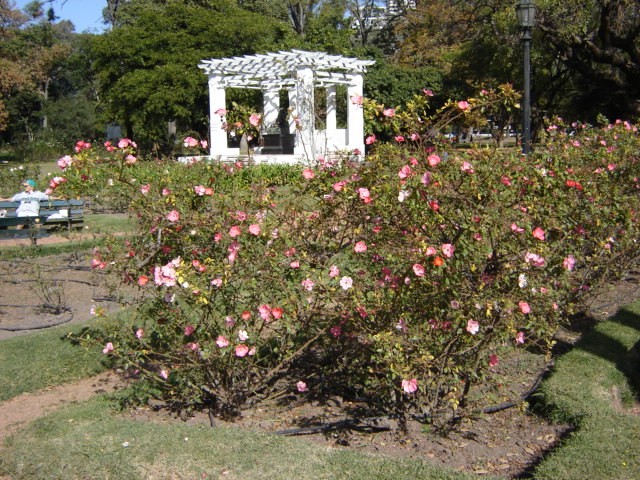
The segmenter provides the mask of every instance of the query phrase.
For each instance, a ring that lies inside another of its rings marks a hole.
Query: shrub
[[[26,164],[27,165],[21,164],[14,166],[8,166],[0,168],[0,197],[11,197],[22,190],[21,184],[27,179],[37,179],[38,175],[38,169],[32,165]]]
[[[250,187],[238,190],[239,165],[195,162],[191,164],[127,162],[129,143],[105,157],[91,148],[70,159],[61,188],[74,194],[111,185],[129,200],[140,221],[139,234],[122,249],[96,249],[93,267],[119,269],[126,283],[137,284],[149,295],[135,319],[125,324],[106,319],[100,337],[106,352],[155,382],[160,395],[183,409],[205,405],[220,414],[234,415],[248,404],[282,395],[322,395],[340,388],[342,393],[367,397],[372,408],[399,414],[457,411],[472,384],[491,381],[492,370],[505,350],[534,344],[549,350],[553,332],[586,292],[637,264],[638,202],[637,128],[622,122],[603,129],[581,128],[572,137],[561,133],[561,127],[552,128],[538,153],[528,156],[485,149],[454,150],[439,141],[433,126],[442,118],[457,118],[501,99],[486,93],[485,98],[449,104],[433,118],[421,117],[410,122],[411,109],[384,116],[385,128],[415,140],[388,144],[372,143],[374,150],[363,165],[350,157],[319,160],[315,168],[298,167],[298,180],[288,185],[252,181]]]

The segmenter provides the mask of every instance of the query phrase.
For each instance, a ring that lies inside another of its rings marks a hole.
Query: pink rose
[[[166,218],[171,222],[175,222],[179,220],[180,216],[179,217],[179,212],[175,210],[173,210],[168,213]]]
[[[186,147],[196,147],[198,146],[198,142],[195,138],[191,137],[187,137],[183,140],[182,144]]]
[[[227,338],[221,335],[217,337],[216,344],[219,348],[223,348],[228,346],[229,344],[229,342]]]
[[[454,255],[455,247],[451,244],[443,244],[441,247],[442,252],[445,257],[450,258]]]
[[[515,342],[520,344],[524,344],[525,342],[525,337],[524,332],[521,331],[516,334]]]
[[[260,124],[261,116],[260,114],[254,114],[249,117],[249,122],[252,126],[256,127]]]
[[[369,135],[371,136],[366,137],[365,142],[367,145],[371,145],[372,144],[376,141],[376,137],[375,134]]]
[[[229,235],[233,238],[238,236],[241,235],[241,230],[239,226],[232,226],[229,231]]]
[[[409,177],[412,173],[411,169],[408,165],[404,165],[398,173],[398,177],[401,179],[405,179]]]
[[[114,349],[114,347],[112,343],[110,342],[108,342],[103,349],[103,354],[107,354],[113,351]]]
[[[424,267],[420,264],[414,264],[413,266],[413,270],[416,276],[421,277],[425,275],[425,271]]]
[[[296,387],[299,393],[300,392],[306,392],[308,389],[306,382],[300,381],[298,383],[297,381]]]
[[[537,267],[541,267],[545,266],[546,262],[545,258],[537,254],[529,252],[527,252],[524,257],[524,258],[527,263],[531,263],[533,266]]]
[[[352,288],[353,282],[352,278],[347,276],[343,276],[340,281],[340,286],[345,290]]]
[[[544,241],[545,239],[545,231],[539,227],[537,227],[533,230],[532,234],[535,238],[541,241]]]
[[[359,197],[364,200],[370,199],[370,191],[366,188],[361,187],[357,189],[357,190]]]
[[[470,104],[466,101],[459,101],[457,104],[458,108],[463,111],[467,110],[470,106]]]
[[[572,271],[575,265],[575,259],[573,255],[569,255],[564,259],[563,263],[563,267],[569,271]]]
[[[195,329],[193,326],[186,326],[184,330],[184,334],[185,336],[189,336],[194,333]]]
[[[249,347],[243,344],[240,344],[235,347],[235,355],[238,357],[245,357],[249,352]]]
[[[489,365],[493,367],[497,366],[499,363],[499,359],[496,354],[492,354],[489,358],[488,361]]]
[[[271,320],[271,316],[272,310],[270,306],[265,304],[258,307],[258,310],[262,319],[266,321],[267,321]]]
[[[339,268],[335,265],[332,265],[329,270],[329,275],[330,277],[334,277],[338,276],[340,272]]]
[[[392,117],[395,116],[395,109],[393,108],[383,109],[383,115],[388,117]]]
[[[303,177],[308,180],[315,178],[315,174],[313,170],[309,169],[305,169],[302,173]]]
[[[223,108],[218,108],[214,113],[217,115],[221,116],[225,116],[227,114],[227,110]]]
[[[479,324],[477,321],[473,320],[469,320],[467,324],[466,331],[471,334],[474,335],[478,333],[479,331]]]
[[[530,307],[530,305],[526,302],[525,302],[522,301],[518,303],[519,308],[522,314],[529,314],[531,310]]]
[[[350,98],[352,104],[358,105],[362,105],[364,97],[360,95],[352,95]]]
[[[429,155],[427,159],[430,166],[433,167],[437,166],[440,163],[441,159],[438,155],[432,154],[430,155]]]
[[[470,163],[466,161],[464,161],[461,167],[461,170],[466,173],[473,174],[474,172],[473,166]]]
[[[136,330],[136,336],[139,340],[140,339],[144,337],[144,330],[140,328]]]
[[[358,241],[354,246],[354,251],[357,253],[361,253],[366,251],[367,250],[367,246],[365,242],[363,241]]]
[[[402,380],[401,384],[402,388],[406,393],[410,394],[416,392],[418,384],[417,379],[413,378],[413,379],[406,380]]]
[[[249,232],[254,235],[256,235],[256,236],[260,234],[261,230],[260,226],[257,224],[253,224],[249,226]]]

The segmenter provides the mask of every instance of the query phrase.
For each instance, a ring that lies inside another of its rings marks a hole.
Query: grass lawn
[[[26,392],[32,392],[53,385],[60,384],[93,375],[107,368],[98,348],[88,350],[73,343],[67,338],[67,334],[71,332],[76,334],[83,328],[84,324],[78,324],[74,326],[64,326],[53,328],[40,332],[23,335],[0,341],[0,402]]]
[[[134,232],[135,224],[133,219],[123,214],[94,214],[85,216],[84,228],[75,230],[69,234],[63,230],[56,232],[69,240],[62,243],[32,246],[28,245],[16,247],[12,246],[0,246],[0,259],[9,259],[27,255],[46,256],[89,249],[101,245],[104,240],[104,235],[111,234],[126,234]]]
[[[22,479],[171,479],[194,478],[257,479],[329,479],[398,480],[403,479],[458,480],[478,477],[440,469],[412,459],[391,459],[357,452],[319,447],[303,438],[289,438],[228,428],[146,423],[120,418],[111,410],[109,397],[99,396],[88,402],[64,408],[32,423],[8,439],[0,453],[0,471]],[[573,423],[577,429],[556,449],[541,462],[529,478],[544,480],[601,479],[640,480],[640,450],[636,447],[640,434],[640,417],[626,413],[620,405],[632,404],[634,394],[623,372],[627,368],[626,353],[640,337],[640,305],[639,301],[588,333],[572,350],[558,359],[556,369],[541,387],[540,402],[552,418]],[[89,352],[64,340],[64,329],[54,330],[0,342],[0,359],[4,367],[0,386],[5,398],[43,386],[90,374],[103,368],[102,355]]]
[[[636,302],[620,312],[609,321],[601,323],[583,337],[574,349],[558,359],[555,373],[542,384],[541,395],[552,417],[575,424],[577,429],[567,437],[559,449],[545,459],[535,471],[535,478],[548,480],[569,479],[588,479],[631,480],[640,479],[640,416],[627,413],[619,405],[628,406],[634,402],[634,393],[624,373],[629,371],[627,353],[640,337],[640,302]]]
[[[103,396],[83,404],[58,411],[33,423],[7,442],[7,448],[0,452],[0,467],[22,479],[91,479],[130,480],[139,478],[150,479],[193,479],[197,478],[232,479],[317,480],[321,479],[402,480],[428,479],[433,480],[462,480],[474,477],[433,467],[418,461],[392,459],[360,453],[319,447],[307,440],[251,432],[222,427],[152,424],[119,419],[109,413],[109,404]]]

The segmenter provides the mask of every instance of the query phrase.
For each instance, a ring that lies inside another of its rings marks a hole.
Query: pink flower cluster
[[[154,268],[154,280],[157,285],[164,285],[168,287],[175,286],[177,282],[176,277],[177,275],[176,270],[181,264],[181,258],[177,257],[169,262],[164,266]]]

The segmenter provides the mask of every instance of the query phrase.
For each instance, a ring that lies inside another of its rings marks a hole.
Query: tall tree
[[[6,105],[6,98],[14,90],[30,85],[31,80],[26,71],[24,59],[16,50],[15,46],[20,33],[19,28],[27,21],[27,17],[18,10],[14,9],[8,0],[0,0],[0,131],[7,128],[8,120],[9,116]]]
[[[127,16],[123,24],[102,35],[95,37],[92,50],[101,91],[108,114],[125,126],[126,134],[135,138],[139,143],[161,143],[165,141],[167,121],[176,119],[181,131],[197,131],[206,138],[208,119],[206,77],[197,66],[202,59],[255,53],[258,49],[267,51],[280,47],[287,34],[286,26],[261,15],[240,9],[234,1],[218,2],[214,9],[172,1],[165,2],[147,2],[133,3],[122,10]]]
[[[580,0],[570,4],[556,0],[547,0],[540,5],[538,28],[542,31],[545,44],[550,45],[566,67],[581,79],[581,87],[574,90],[575,96],[582,105],[582,112],[601,112],[611,116],[639,117],[640,110],[640,5],[634,0]],[[571,17],[573,21],[566,21],[567,15]]]
[[[537,118],[555,113],[592,120],[600,113],[614,116],[637,117],[640,113],[640,85],[637,80],[640,76],[640,7],[637,2],[629,0],[581,0],[571,3],[560,0],[537,0],[538,12],[532,52],[533,95]],[[511,81],[518,85],[522,78],[520,33],[515,16],[514,2],[506,0],[432,0],[418,3],[416,15],[409,15],[400,32],[404,39],[396,58],[407,65],[440,65],[450,72],[449,84],[494,84]]]

